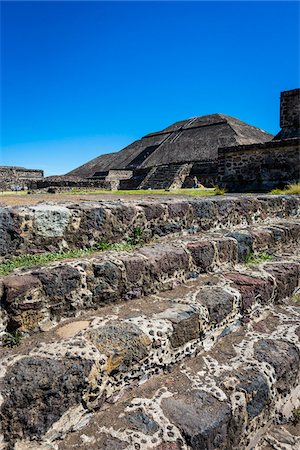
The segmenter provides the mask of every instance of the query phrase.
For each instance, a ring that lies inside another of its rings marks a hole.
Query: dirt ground
[[[148,194],[113,194],[109,193],[93,194],[66,194],[62,193],[58,194],[46,194],[16,194],[0,195],[0,206],[14,206],[35,204],[47,202],[55,202],[53,203],[65,202],[100,201],[113,201],[122,200],[127,202],[134,201],[143,201],[145,200],[156,201],[160,203],[169,200],[181,198],[190,199],[188,200],[197,199],[212,198],[212,196],[190,196],[183,194],[166,194],[154,195],[150,193]]]

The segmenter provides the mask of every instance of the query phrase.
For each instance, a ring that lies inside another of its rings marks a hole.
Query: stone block
[[[69,265],[63,263],[56,267],[45,268],[40,270],[33,271],[33,275],[38,278],[42,285],[44,290],[45,294],[53,300],[63,300],[63,299],[81,286],[81,276],[79,271],[75,268]]]
[[[162,275],[171,275],[178,271],[183,270],[187,270],[189,265],[189,261],[187,253],[182,248],[178,247],[174,247],[167,245],[160,244],[160,245],[145,247],[139,250],[139,253],[147,258],[151,274],[153,276],[158,279],[160,279]]]
[[[233,287],[237,289],[241,293],[242,299],[242,311],[245,312],[250,309],[254,305],[256,301],[264,305],[268,304],[272,298],[274,287],[273,283],[271,279],[261,278],[246,275],[239,273],[224,274],[225,279],[229,280],[233,282]]]
[[[237,240],[234,239],[229,237],[228,238],[224,237],[219,239],[214,239],[214,241],[218,251],[218,260],[220,264],[227,263],[233,265],[237,264],[238,260],[238,247]]]
[[[240,230],[242,231],[235,231],[227,234],[227,236],[233,238],[237,241],[238,249],[238,258],[240,262],[244,261],[247,256],[253,252],[253,244],[254,240],[252,236],[249,232],[245,230]]]
[[[200,270],[200,272],[204,273],[212,270],[213,266],[215,262],[216,255],[216,251],[214,246],[212,242],[207,240],[202,240],[204,241],[192,242],[187,244],[187,249],[190,253],[195,264]]]
[[[231,407],[225,402],[221,402],[211,395],[205,392],[194,390],[184,396],[177,397],[173,397],[163,400],[162,404],[163,410],[167,417],[177,426],[184,436],[188,445],[193,449],[214,450],[212,449],[224,450],[228,450],[229,438],[229,426],[231,418]]]
[[[300,264],[295,263],[283,262],[277,263],[266,263],[263,268],[274,277],[277,285],[276,296],[275,300],[278,301],[291,296],[296,288],[299,286],[300,280]]]
[[[97,348],[99,351],[107,356],[107,361],[105,369],[108,374],[113,374],[119,372],[130,372],[135,364],[139,363],[147,357],[151,344],[149,337],[142,332],[138,327],[133,324],[122,322],[110,322],[105,325],[95,330],[88,331],[85,335]]]
[[[14,448],[14,443],[17,439],[28,438],[35,440],[41,437],[62,415],[65,411],[81,402],[82,395],[88,386],[87,377],[91,369],[91,362],[80,358],[68,359],[63,361],[37,357],[25,357],[16,362],[7,372],[1,383],[2,387],[3,402],[1,408],[1,418],[5,439],[10,443],[10,448]]]
[[[234,295],[229,292],[223,288],[218,286],[213,287],[202,287],[199,291],[196,297],[196,302],[206,307],[209,313],[209,320],[210,324],[215,325],[219,324],[231,314],[233,310],[234,299]]]
[[[274,367],[276,376],[276,387],[280,393],[289,392],[295,384],[300,367],[300,354],[298,349],[294,344],[280,340],[262,339],[254,344],[254,355],[257,360],[261,362],[266,362]]]
[[[200,331],[199,314],[192,306],[184,305],[177,305],[172,308],[168,309],[163,312],[156,315],[157,318],[166,319],[172,322],[173,331],[170,337],[170,340],[172,347],[179,347],[192,340],[200,338]]]
[[[239,381],[236,385],[236,391],[240,391],[241,393],[245,395],[247,412],[250,418],[256,417],[262,413],[267,406],[271,403],[270,392],[268,382],[266,378],[262,373],[255,369],[246,368],[248,369],[240,370],[236,375]],[[237,394],[234,396],[237,398]]]

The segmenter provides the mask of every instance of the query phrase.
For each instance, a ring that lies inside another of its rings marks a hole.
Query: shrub
[[[275,195],[300,195],[300,182],[297,183],[288,185],[288,186],[283,189],[273,189],[270,193],[270,194]]]

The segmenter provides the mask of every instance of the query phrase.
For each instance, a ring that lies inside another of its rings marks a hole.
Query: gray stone
[[[197,295],[196,300],[207,308],[209,312],[209,318],[211,324],[217,324],[221,322],[231,313],[233,308],[234,296],[229,292],[223,288],[218,286],[216,287],[205,287],[201,288]]]
[[[133,413],[130,413],[127,417],[127,419],[132,426],[137,429],[143,432],[144,433],[152,435],[153,434],[158,431],[159,427],[157,423],[152,418],[145,414],[142,410],[138,410]]]
[[[4,400],[1,409],[1,418],[5,440],[9,442],[11,449],[15,440],[25,438],[38,439],[72,406],[80,403],[82,395],[88,386],[87,377],[91,369],[91,362],[77,358],[61,361],[52,359],[33,357],[25,357],[14,364],[8,371],[1,383]]]
[[[162,402],[163,409],[168,418],[180,429],[187,443],[192,449],[199,450],[228,450],[229,426],[231,418],[231,410],[229,405],[225,402],[221,402],[211,395],[207,393],[199,391],[191,391],[190,394],[177,398],[171,397]]]
[[[265,339],[257,342],[254,346],[254,354],[258,361],[263,361],[268,363],[274,367],[277,379],[276,386],[279,392],[289,392],[296,382],[297,376],[300,366],[300,356],[299,351],[295,345],[288,342],[276,340]]]

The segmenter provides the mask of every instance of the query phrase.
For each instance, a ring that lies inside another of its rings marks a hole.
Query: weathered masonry
[[[119,152],[100,156],[67,174],[66,178],[73,176],[94,180],[114,182],[113,187],[132,189],[157,189],[191,187],[195,176],[203,183],[209,186],[215,184],[218,174],[218,147],[233,146],[266,142],[272,139],[273,135],[255,127],[249,125],[235,118],[222,114],[212,114],[177,122],[160,131],[148,134],[141,139],[134,142]],[[125,173],[128,178],[123,178]]]
[[[44,174],[43,170],[31,169],[27,169],[22,167],[8,166],[0,166],[0,190],[4,191],[9,190],[25,190],[32,186],[37,181],[43,179]]]
[[[211,199],[173,199],[161,204],[160,200],[64,203],[44,203],[0,208],[0,261],[10,262],[13,255],[30,254],[91,246],[96,242],[123,241],[133,236],[137,226],[144,230],[142,241],[130,250],[112,249],[53,262],[16,268],[0,276],[0,450],[97,450],[236,450],[299,449],[300,439],[293,424],[300,406],[300,223],[300,195],[231,196]]]
[[[221,114],[214,114],[190,119],[175,123],[165,129],[147,135],[117,153],[102,155],[67,174],[65,178],[77,176],[80,183],[85,179],[103,184],[108,183],[111,189],[170,189],[192,187],[195,176],[205,187],[220,184],[229,191],[240,192],[252,190],[264,191],[277,187],[281,187],[299,180],[299,144],[300,136],[299,89],[281,92],[280,111],[280,121],[281,131],[275,136],[232,117]]]
[[[300,177],[300,89],[296,89],[281,93],[280,110],[280,121],[281,131],[275,136],[273,140],[262,144],[257,144],[228,147],[219,149],[218,154],[218,169],[219,183],[232,192],[261,191],[266,191],[276,187],[283,187],[290,183],[299,181]]]

